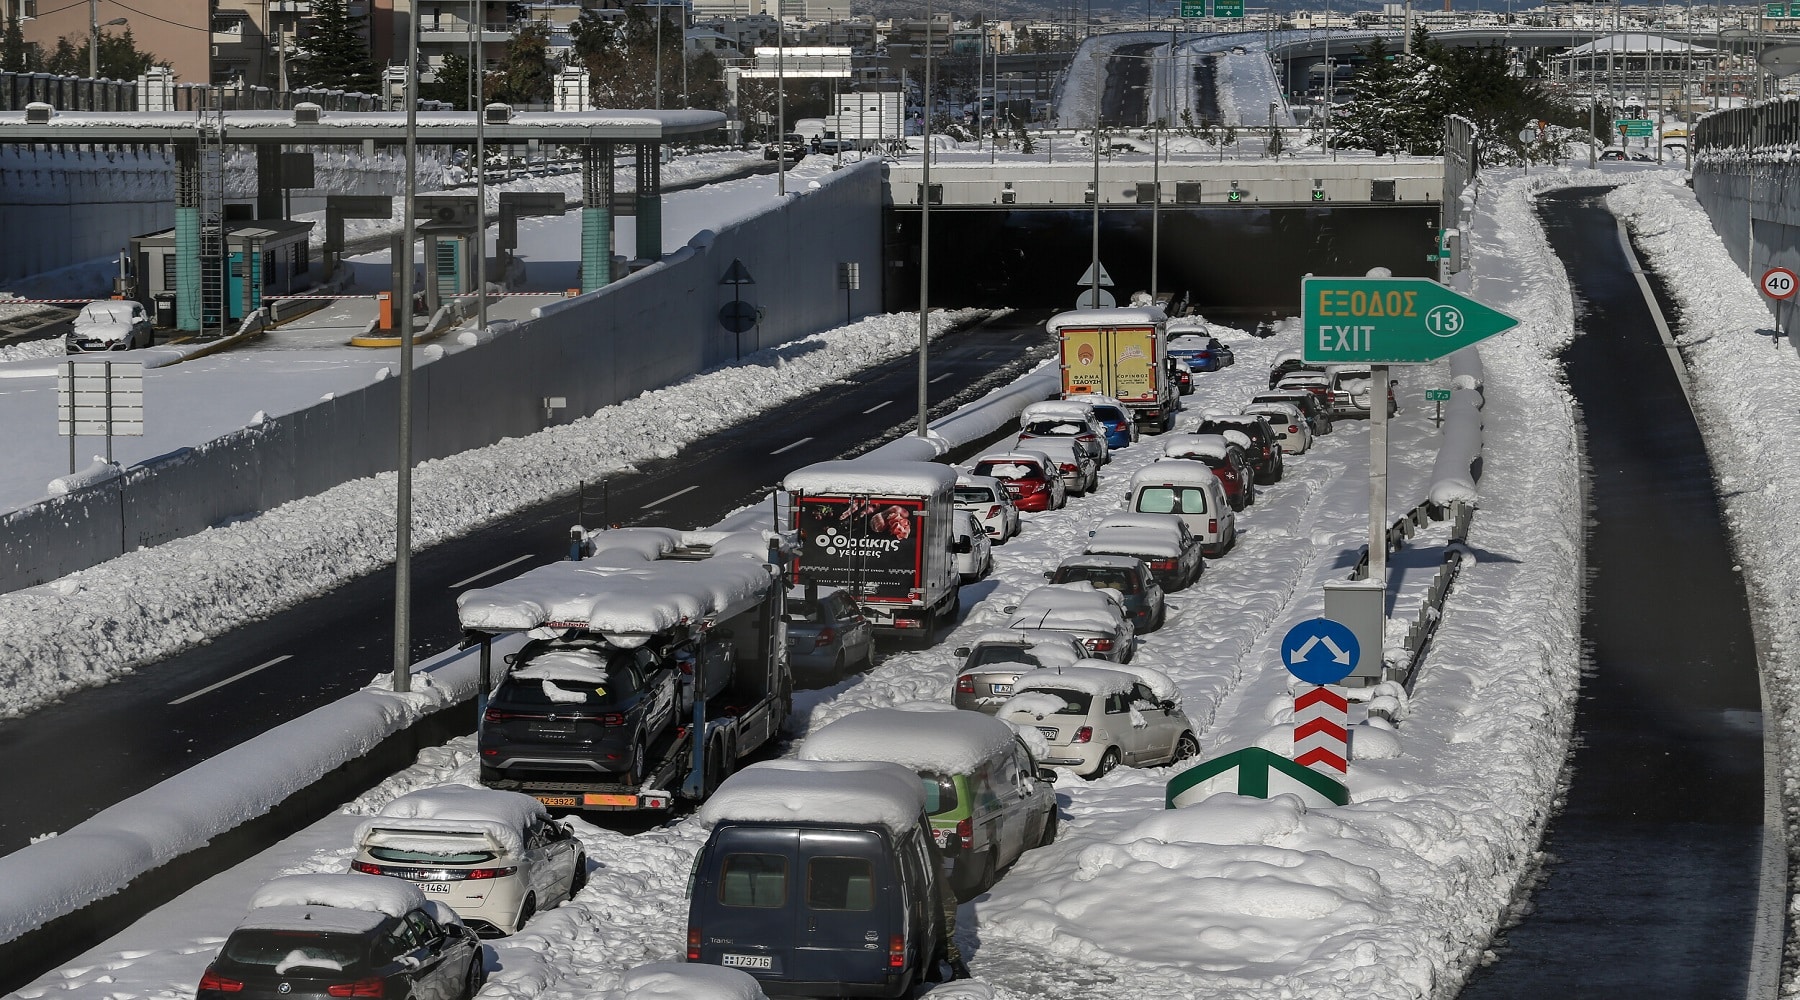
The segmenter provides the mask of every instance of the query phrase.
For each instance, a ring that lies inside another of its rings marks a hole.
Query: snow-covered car
[[[1183,590],[1198,580],[1204,572],[1205,564],[1201,542],[1190,530],[1182,516],[1172,513],[1146,513],[1128,512],[1104,517],[1089,533],[1083,553],[1128,556],[1143,560],[1161,587],[1168,592]],[[1207,484],[1217,490],[1217,483],[1208,470],[1198,469]],[[1145,483],[1142,489],[1159,491],[1161,486]],[[1139,487],[1134,476],[1134,493]],[[1222,501],[1222,489],[1215,495]],[[1158,462],[1146,469],[1154,469]]]
[[[1164,440],[1163,458],[1196,461],[1207,466],[1219,480],[1230,508],[1236,513],[1256,501],[1256,485],[1247,450],[1251,445],[1250,439],[1240,431],[1228,430],[1221,434],[1188,434],[1172,435]]]
[[[1050,583],[1085,582],[1093,586],[1118,592],[1137,632],[1141,634],[1156,630],[1163,624],[1166,612],[1164,591],[1142,559],[1137,557],[1105,554],[1082,554],[1064,558],[1055,569],[1046,575]]]
[[[250,911],[226,939],[200,980],[195,1000],[286,1000],[335,997],[470,999],[486,981],[480,941],[447,904],[426,898],[413,883],[347,874],[314,873],[284,876],[266,883],[253,894]]]
[[[587,884],[587,864],[582,846],[566,826],[552,820],[541,801],[521,793],[446,784],[411,792],[388,803],[375,817],[362,821],[356,832],[351,871],[410,882],[428,897],[445,903],[482,937],[516,934],[536,912],[573,898]]]
[[[1274,388],[1281,380],[1289,375],[1302,372],[1324,373],[1324,366],[1316,363],[1304,361],[1303,352],[1297,349],[1279,352],[1271,366],[1268,382],[1270,388]]]
[[[1344,365],[1331,367],[1327,372],[1331,394],[1330,404],[1334,418],[1340,416],[1368,417],[1371,412],[1371,399],[1374,391],[1371,386],[1373,378],[1371,367],[1365,365]],[[1393,390],[1398,381],[1390,378],[1387,390],[1388,417],[1399,413]]]
[[[1248,403],[1241,412],[1266,417],[1284,453],[1300,454],[1309,450],[1312,443],[1311,427],[1305,416],[1296,405],[1286,402]]]
[[[1218,434],[1234,430],[1248,437],[1250,442],[1246,450],[1257,484],[1270,485],[1280,481],[1284,474],[1285,464],[1282,449],[1265,417],[1241,413],[1207,412],[1196,425],[1195,433]]]
[[[1050,745],[1043,763],[1069,768],[1086,779],[1100,778],[1120,765],[1146,767],[1165,765],[1196,756],[1200,749],[1190,721],[1181,707],[1178,690],[1165,673],[1146,667],[1125,667],[1096,660],[1073,667],[1036,673],[1020,678],[1017,694],[997,711],[997,717],[1016,725],[1036,727]]]
[[[874,649],[874,627],[861,612],[850,594],[832,586],[796,586],[789,590],[784,617],[789,665],[797,676],[835,680],[843,676],[848,668],[871,666]]]
[[[1037,512],[1062,508],[1066,502],[1067,489],[1057,465],[1049,455],[1040,450],[1012,450],[986,454],[976,459],[971,468],[971,474],[978,477],[990,477],[1000,481],[1011,496],[1018,510],[1024,512]]]
[[[1098,464],[1103,465],[1110,461],[1110,451],[1106,429],[1086,402],[1053,400],[1029,404],[1021,413],[1018,441],[1022,444],[1038,438],[1059,438],[1072,439]]]
[[[1276,389],[1254,395],[1250,402],[1254,404],[1273,402],[1285,403],[1297,407],[1308,421],[1313,437],[1329,434],[1332,429],[1330,416],[1325,406],[1315,394],[1300,389],[1288,390]]]
[[[1193,371],[1211,372],[1220,370],[1236,360],[1229,350],[1223,350],[1220,342],[1212,335],[1189,333],[1177,334],[1171,330],[1168,345],[1169,356],[1185,361]]]
[[[1109,449],[1126,448],[1138,439],[1139,433],[1135,420],[1130,410],[1123,402],[1111,397],[1093,394],[1083,396],[1079,402],[1089,407],[1102,429]]]
[[[991,713],[1013,693],[1012,686],[1021,673],[1040,668],[1072,665],[1091,656],[1080,638],[1072,633],[1043,629],[1027,632],[1011,629],[999,629],[981,633],[970,645],[956,648],[954,653],[961,661],[952,701],[956,708]]]
[[[1206,463],[1187,459],[1166,459],[1143,466],[1134,474],[1128,487],[1127,514],[1113,515],[1101,523],[1118,525],[1156,523],[1169,516],[1176,517],[1206,557],[1219,557],[1232,550],[1237,539],[1236,512],[1231,508],[1221,481]],[[1167,579],[1175,567],[1153,564],[1152,569],[1167,588],[1172,589]]]
[[[1080,639],[1089,656],[1124,663],[1130,660],[1135,648],[1135,629],[1119,595],[1083,582],[1041,586],[1031,591],[1017,604],[1003,607],[1006,627],[1028,633],[1050,630],[1072,633]]]
[[[994,477],[963,474],[958,476],[954,492],[954,504],[957,509],[966,511],[974,515],[994,544],[1003,544],[1006,540],[1019,534],[1021,526],[1018,508],[1004,484]]]
[[[1328,416],[1333,416],[1330,381],[1323,371],[1302,370],[1289,373],[1276,382],[1273,388],[1279,391],[1303,391],[1313,395]]]
[[[986,531],[974,515],[958,508],[953,514],[952,535],[957,571],[963,583],[974,582],[988,575],[992,569],[991,542]]]
[[[151,346],[153,342],[153,326],[146,308],[136,300],[94,300],[83,306],[71,322],[71,328],[65,339],[65,350],[69,354],[131,350]]]
[[[875,708],[852,713],[813,731],[800,746],[797,757],[811,761],[875,761],[896,763],[919,774],[935,841],[950,870],[950,882],[963,899],[990,888],[998,875],[1028,850],[1052,842],[1057,828],[1054,773],[1043,769],[1016,727],[985,714],[933,705],[929,708]]]
[[[1036,450],[1048,455],[1053,463],[1068,493],[1072,495],[1085,495],[1097,489],[1099,480],[1099,463],[1079,441],[1069,437],[1027,437],[1022,435],[1012,446],[1013,451]]]
[[[1627,153],[1624,148],[1616,146],[1610,146],[1603,149],[1599,155],[1599,160],[1604,161],[1624,161],[1628,159]]]

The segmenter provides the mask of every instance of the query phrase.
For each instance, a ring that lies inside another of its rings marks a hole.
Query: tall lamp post
[[[916,432],[921,438],[928,435],[929,258],[931,185],[930,176],[932,153],[933,70],[932,65],[932,21],[933,13],[931,0],[926,0],[924,52],[925,67],[924,72],[922,138],[923,142],[921,200],[921,215],[918,388]]]
[[[484,330],[488,327],[488,305],[486,287],[486,234],[484,121],[485,111],[485,42],[477,42],[485,28],[485,17],[479,27],[472,16],[470,23],[470,86],[469,105],[474,114],[476,141],[474,159],[477,182],[477,224],[474,250],[477,280],[478,328]],[[478,14],[484,11],[484,7],[477,7]]]
[[[393,690],[403,693],[410,690],[410,621],[411,479],[412,446],[411,435],[413,363],[413,245],[415,237],[414,206],[416,202],[418,41],[419,7],[415,4],[409,16],[407,39],[407,75],[405,83],[405,196],[400,254],[399,363],[399,417],[396,510],[395,606],[393,654]]]
[[[98,79],[98,47],[101,27],[123,25],[128,24],[128,19],[122,16],[113,18],[103,23],[98,21],[98,0],[88,0],[90,18],[89,79]]]

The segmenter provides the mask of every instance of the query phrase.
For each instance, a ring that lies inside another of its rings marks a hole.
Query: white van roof
[[[1140,468],[1131,478],[1130,489],[1134,492],[1139,486],[1148,484],[1197,485],[1218,481],[1211,469],[1198,462],[1179,459],[1152,462]],[[1220,458],[1225,450],[1220,448]]]
[[[969,774],[1011,746],[1016,734],[1011,726],[982,713],[961,710],[943,711],[912,711],[895,708],[877,708],[860,711],[836,720],[809,735],[798,751],[801,760],[820,761],[878,760],[895,763],[919,772],[942,774]]]
[[[916,772],[891,762],[833,762],[783,759],[756,763],[730,776],[701,808],[698,819],[708,825],[724,821],[763,822],[833,822],[854,825],[880,825],[896,836],[918,824],[925,807],[924,791]]]
[[[860,459],[816,463],[790,473],[783,481],[783,490],[823,496],[856,495],[927,497],[950,493],[957,474],[947,466],[926,462]]]

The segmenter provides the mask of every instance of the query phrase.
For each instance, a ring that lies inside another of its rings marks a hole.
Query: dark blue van
[[[935,980],[948,951],[944,889],[917,776],[894,765],[778,761],[753,766],[728,780],[701,813],[716,824],[697,857],[690,882],[686,960],[735,968],[755,976],[770,994],[859,997],[902,997],[926,979]],[[785,808],[769,809],[771,782],[788,784]],[[894,769],[904,776],[910,797],[894,794],[892,777],[872,769]],[[878,800],[873,808],[857,808],[852,800],[860,790]],[[876,778],[867,788],[857,789],[857,773]]]

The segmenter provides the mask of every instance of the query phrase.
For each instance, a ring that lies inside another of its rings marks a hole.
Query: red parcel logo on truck
[[[1158,389],[1153,353],[1157,331],[1152,327],[1064,328],[1060,331],[1063,347],[1065,391],[1068,395],[1099,394],[1110,395],[1125,401],[1155,401]]]

